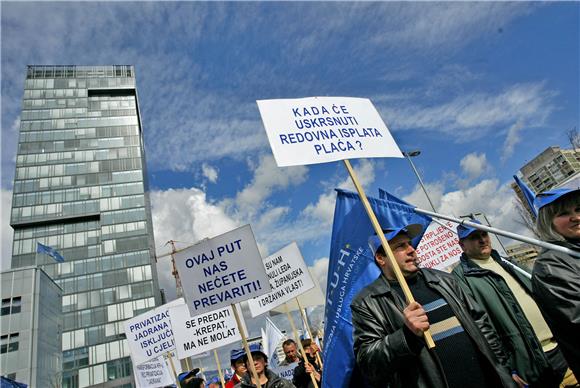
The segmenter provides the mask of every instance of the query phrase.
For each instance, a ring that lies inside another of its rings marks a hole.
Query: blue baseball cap
[[[383,229],[384,235],[387,241],[392,239],[401,233],[405,233],[412,239],[417,236],[422,232],[423,228],[422,224],[411,224],[401,227],[389,228]],[[379,236],[375,234],[370,236],[368,240],[368,243],[374,255],[381,246],[381,241]]]
[[[262,345],[259,341],[258,343],[253,343],[249,345],[249,347],[250,353],[254,354],[255,353],[259,353],[264,357],[266,361],[268,360],[268,356],[264,353]],[[247,355],[245,355],[245,359],[247,359]]]
[[[194,369],[190,371],[186,371],[179,374],[178,377],[179,382],[181,382],[187,378],[195,376],[199,373],[200,369],[198,368],[194,368]]]
[[[244,349],[232,349],[230,353],[230,359],[233,364],[241,358],[245,356],[245,352]]]
[[[465,239],[466,238],[472,233],[478,230],[480,230],[479,229],[462,224],[457,225],[457,232],[459,240]],[[470,221],[470,222],[481,225],[481,221],[474,219],[468,221]]]
[[[550,204],[565,195],[580,190],[577,188],[559,188],[550,190],[537,194],[534,200],[534,206],[538,212],[542,207]]]

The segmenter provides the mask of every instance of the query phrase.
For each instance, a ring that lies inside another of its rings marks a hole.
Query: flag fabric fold
[[[57,251],[53,248],[49,246],[41,244],[42,243],[37,242],[37,248],[36,252],[38,253],[45,254],[50,256],[56,261],[60,263],[64,263],[64,257]]]
[[[325,367],[323,373],[323,386],[341,388],[361,386],[361,380],[349,383],[355,367],[352,333],[352,314],[350,308],[350,303],[360,290],[375,280],[380,273],[367,242],[370,235],[374,234],[374,230],[358,194],[337,188],[337,196],[334,217],[329,262],[329,267],[326,297],[324,339],[323,357]],[[382,228],[419,223],[426,229],[432,218],[413,212],[413,207],[401,201],[385,200],[368,197],[369,202]],[[421,239],[422,233],[412,241],[416,244]]]
[[[269,317],[266,317],[266,326],[264,330],[264,334],[265,338],[263,344],[266,350],[269,361],[270,366],[276,368],[281,360],[278,359],[277,348],[279,344],[285,337],[279,328],[271,321]]]
[[[534,206],[535,193],[520,179],[515,175],[513,175],[515,182],[522,192],[526,201],[528,208],[537,219],[537,215],[538,216],[536,208]]]

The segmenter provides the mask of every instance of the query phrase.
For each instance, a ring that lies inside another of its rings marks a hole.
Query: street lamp
[[[415,167],[411,159],[411,157],[413,157],[417,156],[421,154],[421,150],[414,150],[410,151],[403,151],[402,154],[406,157],[410,164],[419,182],[422,189],[425,194],[428,201],[431,207],[434,212],[438,212],[437,211],[433,203],[430,198],[425,186],[419,173]]]

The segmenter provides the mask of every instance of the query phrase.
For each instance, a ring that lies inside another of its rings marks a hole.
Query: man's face
[[[285,346],[283,346],[283,350],[287,360],[290,362],[294,362],[297,358],[297,349],[295,344],[289,344]]]
[[[237,375],[240,376],[244,375],[247,371],[243,358],[240,358],[233,364],[234,370]]]
[[[492,249],[490,237],[488,233],[484,231],[476,230],[467,237],[459,241],[459,243],[464,252],[470,259],[479,260],[487,259],[490,257]]]
[[[407,234],[401,233],[388,241],[390,247],[393,253],[395,259],[404,277],[408,277],[414,274],[418,271],[417,260],[417,255],[415,250],[411,244],[411,240]],[[376,260],[388,279],[393,280],[397,279],[387,257],[377,254],[376,256]]]
[[[252,357],[254,362],[254,366],[257,374],[265,373],[264,372],[266,366],[266,362],[262,354],[258,353],[252,353]]]

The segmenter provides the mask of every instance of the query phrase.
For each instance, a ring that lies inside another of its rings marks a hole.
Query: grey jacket
[[[354,334],[354,351],[357,363],[362,373],[374,387],[424,388],[443,388],[448,386],[441,362],[435,352],[430,350],[420,341],[418,347],[408,342],[404,332],[404,317],[402,312],[406,304],[396,291],[393,291],[385,277],[381,275],[378,279],[359,293],[351,305]],[[421,269],[418,275],[424,277],[428,287],[436,291],[445,299],[467,334],[474,341],[487,363],[488,371],[496,376],[498,387],[513,387],[514,383],[507,369],[507,359],[501,348],[500,342],[484,311],[470,298],[466,295],[457,282],[450,274],[435,270]]]
[[[580,259],[563,253],[544,249],[540,254],[534,265],[532,276],[532,286],[535,299],[546,321],[550,327],[569,366],[576,376],[580,376]],[[551,242],[577,251],[580,251],[579,245],[569,242]]]
[[[267,385],[262,385],[262,388],[295,388],[295,386],[288,380],[282,378],[275,373],[266,368],[266,375],[268,379]],[[242,381],[235,386],[235,388],[254,388],[257,386],[251,382],[250,372],[248,372],[243,376]]]

